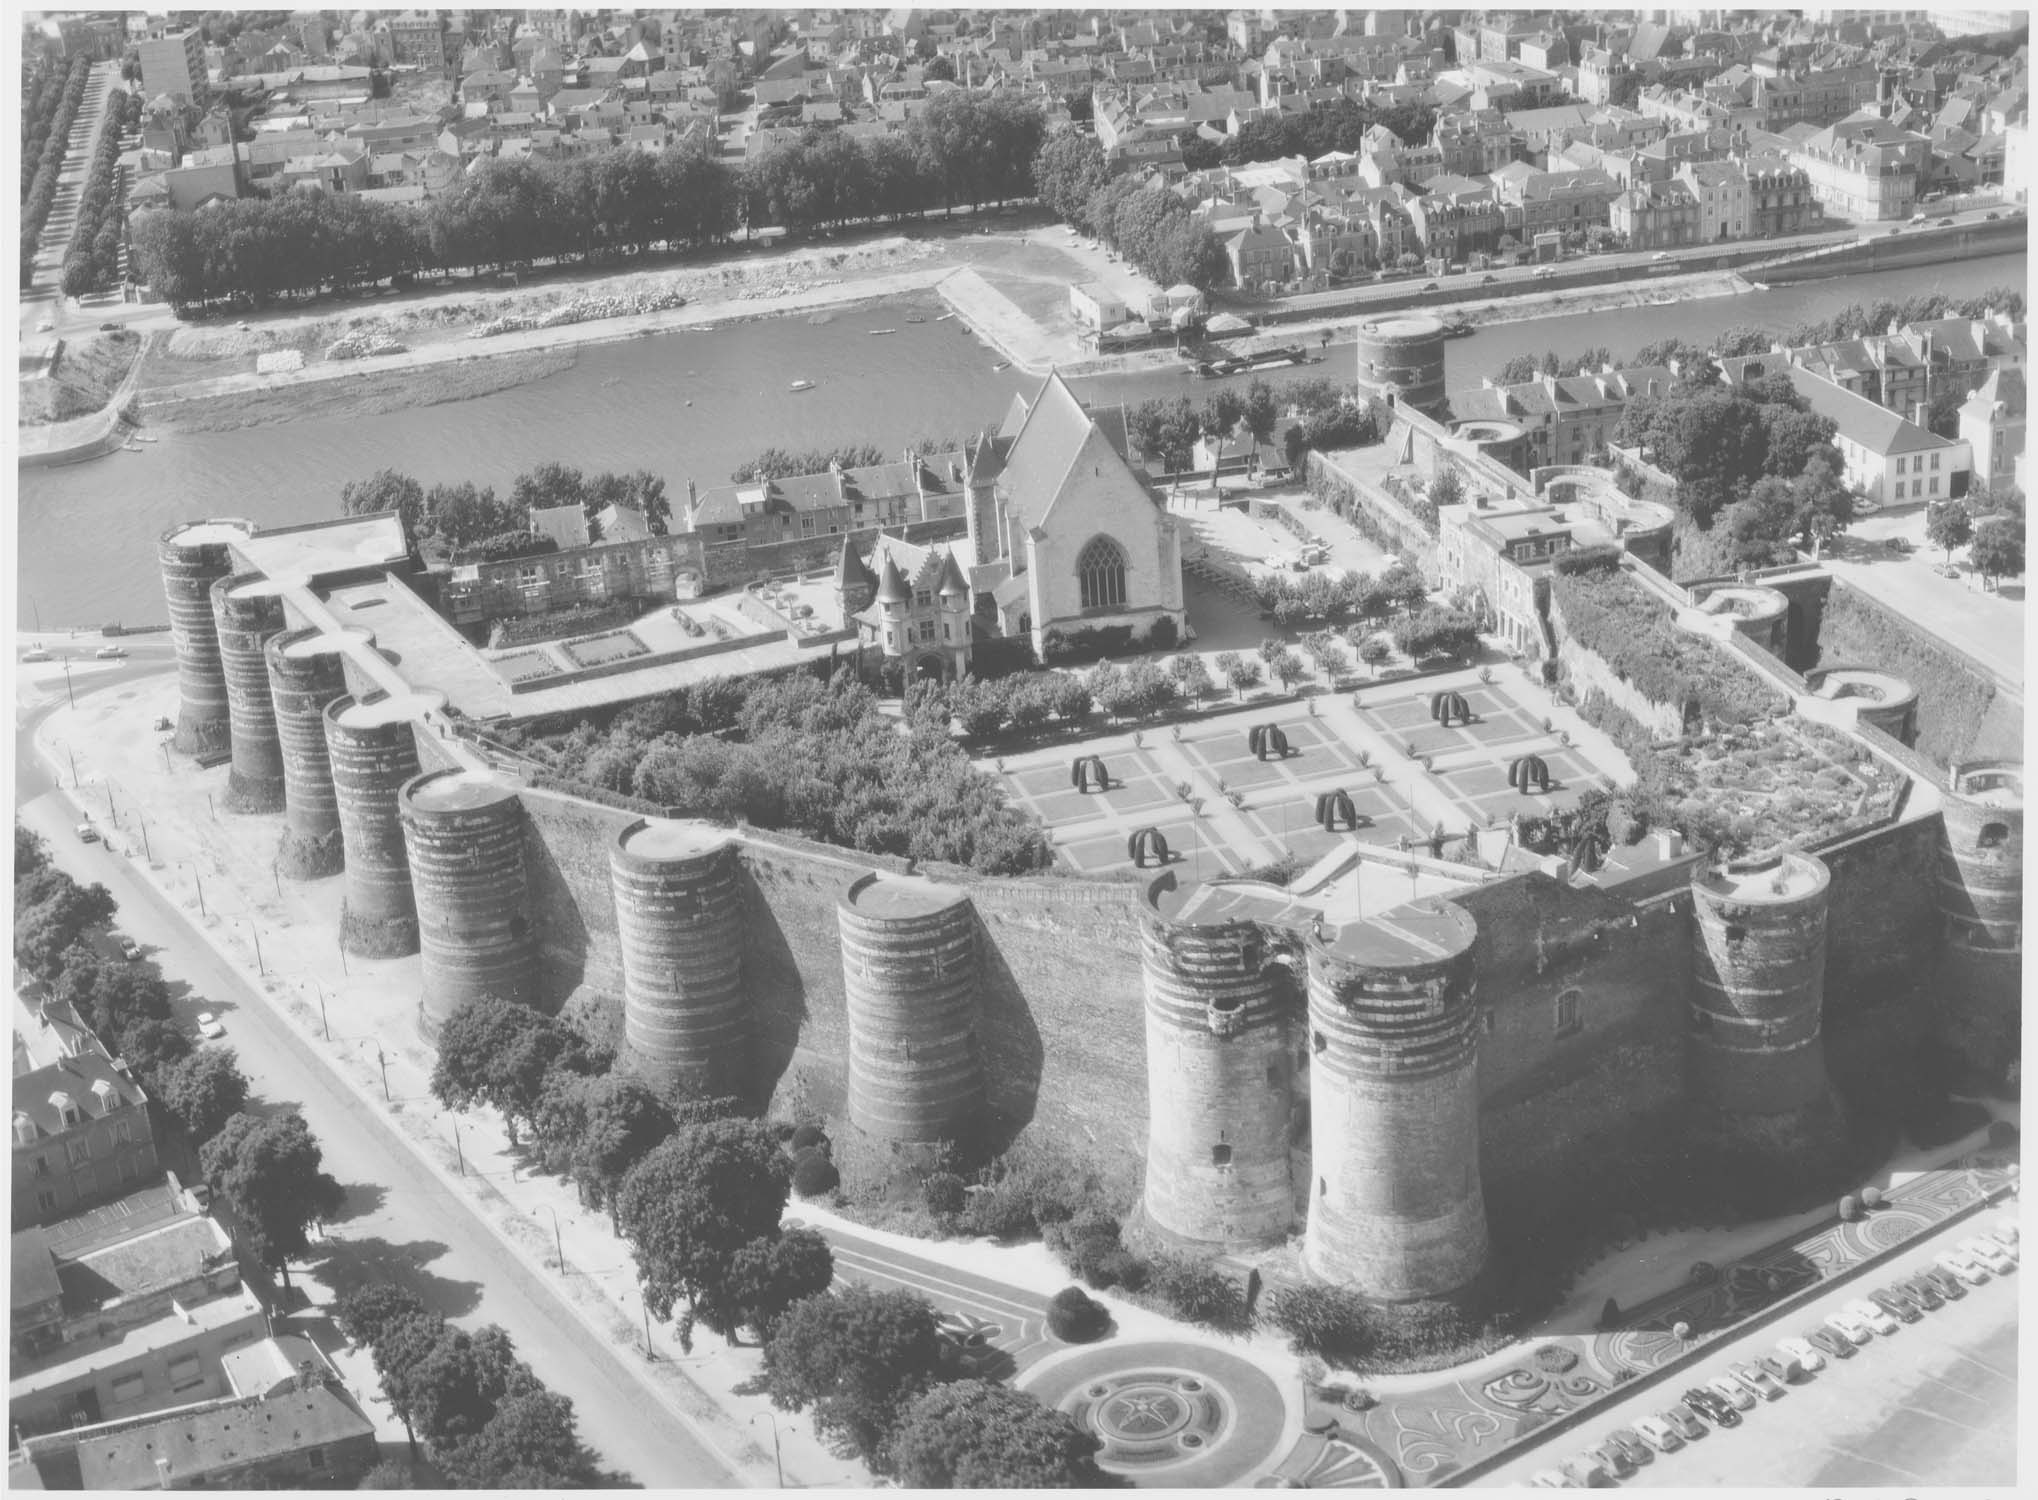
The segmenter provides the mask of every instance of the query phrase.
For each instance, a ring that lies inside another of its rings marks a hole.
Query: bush
[[[1558,556],[1553,563],[1553,571],[1557,574],[1569,576],[1618,570],[1624,550],[1620,547],[1609,543],[1578,548]]]
[[[830,1141],[824,1129],[819,1124],[807,1123],[799,1126],[791,1133],[790,1144],[795,1153],[801,1153],[813,1148],[826,1148]]]
[[[1770,716],[1787,706],[1781,695],[1727,651],[1676,627],[1667,609],[1624,571],[1554,576],[1551,597],[1562,618],[1562,633],[1597,655],[1652,702],[1677,706],[1694,699],[1703,715],[1722,724],[1739,725]]]
[[[1874,1186],[1864,1187],[1860,1195],[1862,1206],[1870,1211],[1882,1207],[1884,1200],[1882,1192]]]
[[[959,1176],[948,1172],[938,1172],[930,1175],[923,1183],[923,1200],[928,1212],[941,1219],[952,1218],[961,1215],[968,1203],[966,1185]]]
[[[1057,1338],[1069,1343],[1087,1343],[1101,1337],[1111,1324],[1108,1310],[1080,1288],[1071,1286],[1055,1294],[1048,1303],[1047,1322],[1050,1332]]]
[[[1276,1291],[1268,1309],[1269,1321],[1287,1335],[1294,1353],[1319,1357],[1331,1364],[1348,1368],[1372,1352],[1375,1333],[1362,1300],[1342,1288],[1311,1284],[1301,1284]]]
[[[1865,1216],[1858,1198],[1850,1194],[1840,1198],[1838,1206],[1838,1215],[1843,1221],[1856,1222]]]
[[[1537,1348],[1531,1356],[1532,1361],[1538,1370],[1551,1374],[1564,1374],[1575,1368],[1578,1362],[1578,1355],[1574,1350],[1565,1345],[1547,1344]]]
[[[991,1185],[970,1196],[961,1217],[961,1226],[967,1233],[1002,1240],[1019,1239],[1035,1233],[1038,1229],[1030,1196],[1001,1183]]]
[[[795,1159],[792,1176],[792,1186],[795,1193],[804,1199],[832,1192],[840,1182],[839,1173],[833,1162],[821,1151],[817,1149],[804,1152]]]
[[[1104,1289],[1116,1284],[1108,1269],[1112,1258],[1122,1251],[1121,1224],[1117,1217],[1100,1208],[1091,1207],[1063,1222],[1046,1224],[1043,1233],[1043,1241],[1047,1249],[1058,1257],[1070,1272],[1092,1287]]]
[[[1251,1326],[1243,1285],[1209,1263],[1175,1255],[1161,1255],[1150,1259],[1148,1286],[1154,1297],[1175,1317],[1227,1333],[1245,1333]]]

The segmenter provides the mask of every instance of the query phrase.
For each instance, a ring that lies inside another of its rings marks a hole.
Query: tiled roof
[[[52,1138],[73,1127],[64,1126],[56,1096],[64,1095],[89,1118],[104,1115],[94,1086],[103,1082],[111,1086],[117,1107],[139,1104],[147,1097],[140,1086],[114,1067],[110,1059],[96,1052],[84,1052],[23,1074],[13,1081],[13,1112],[17,1121],[25,1116],[36,1125],[39,1136]]]
[[[158,1488],[158,1460],[167,1460],[174,1480],[183,1485],[220,1471],[237,1469],[374,1433],[374,1426],[334,1384],[262,1400],[253,1399],[123,1429],[108,1436],[91,1438],[79,1444],[78,1455],[84,1489],[112,1490]]]
[[[1799,366],[1792,366],[1788,372],[1799,394],[1804,397],[1813,412],[1834,421],[1840,435],[1883,457],[1950,446],[1947,442],[1885,407],[1840,387]]]
[[[113,1301],[139,1297],[191,1281],[232,1255],[231,1243],[222,1228],[208,1216],[188,1213],[102,1247],[59,1260],[58,1273],[69,1309],[85,1312]]]

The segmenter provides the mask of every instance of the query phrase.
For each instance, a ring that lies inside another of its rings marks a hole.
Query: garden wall
[[[1417,567],[1429,578],[1437,575],[1435,532],[1388,495],[1337,466],[1333,458],[1312,450],[1306,455],[1305,473],[1310,493],[1325,502],[1370,539],[1392,551],[1412,557]]]
[[[1937,904],[1939,817],[1935,811],[1908,817],[1816,851],[1830,871],[1825,1013],[1830,1021],[1907,995],[1925,984],[1937,959],[1941,924]]]
[[[1984,666],[1860,591],[1836,581],[1827,599],[1818,640],[1820,660],[1862,662],[1903,678],[1919,690],[1916,750],[1942,768],[1957,760],[2023,758],[2022,698],[2019,694],[2002,689]]]
[[[1682,716],[1678,706],[1656,703],[1620,677],[1595,653],[1583,647],[1563,631],[1559,622],[1557,658],[1563,678],[1572,683],[1581,702],[1589,691],[1596,690],[1659,738],[1675,738],[1683,732]],[[1551,612],[1553,621],[1561,622],[1561,616],[1553,605]]]

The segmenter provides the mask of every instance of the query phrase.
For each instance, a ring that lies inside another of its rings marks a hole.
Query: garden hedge
[[[1786,699],[1741,662],[1706,640],[1677,628],[1667,606],[1624,571],[1553,576],[1551,583],[1553,601],[1561,614],[1563,634],[1597,655],[1648,699],[1677,707],[1694,698],[1702,713],[1723,724],[1743,724],[1787,709]]]

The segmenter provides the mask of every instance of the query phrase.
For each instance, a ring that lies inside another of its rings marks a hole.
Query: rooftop
[[[167,1461],[173,1480],[180,1488],[215,1473],[244,1468],[277,1457],[373,1434],[374,1426],[337,1385],[322,1385],[265,1399],[256,1398],[138,1426],[80,1443],[78,1454],[83,1486],[91,1490],[130,1490],[162,1487],[158,1461]]]
[[[401,564],[407,553],[401,519],[394,513],[381,513],[299,526],[267,529],[253,535],[238,533],[226,537],[249,566],[277,578],[312,578],[361,568]],[[196,538],[186,532],[185,541],[211,538]]]
[[[232,1244],[225,1232],[210,1216],[194,1213],[157,1225],[109,1245],[76,1254],[60,1253],[59,1271],[69,1309],[80,1312],[176,1286],[196,1279],[232,1256]]]

